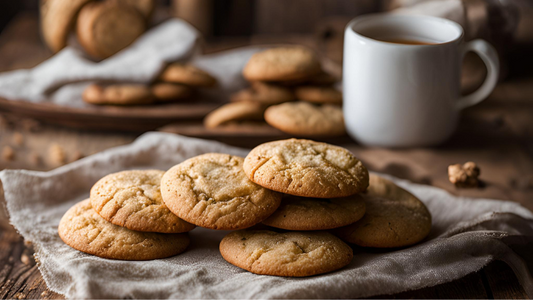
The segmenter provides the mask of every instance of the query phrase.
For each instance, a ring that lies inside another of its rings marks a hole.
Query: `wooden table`
[[[438,147],[394,150],[361,146],[351,141],[342,144],[358,156],[369,169],[445,189],[455,195],[501,199],[516,201],[533,211],[533,77],[506,80],[500,84],[488,100],[464,112],[458,131],[448,142]],[[57,166],[108,148],[129,143],[139,135],[132,133],[83,131],[45,124],[0,112],[0,152],[7,146],[14,150],[12,158],[4,152],[0,161],[0,170],[5,168],[18,169],[49,170]],[[2,213],[0,217],[0,298],[62,298],[62,296],[49,291],[39,272],[33,259],[31,243],[25,243]],[[511,269],[503,262],[493,262],[481,270],[456,281],[415,291],[382,296],[386,298],[528,298]],[[0,37],[0,71],[33,66],[51,55],[42,45],[38,39],[36,19],[34,15],[22,15],[13,22]],[[447,165],[461,162],[476,161],[481,167],[483,187],[475,189],[457,189],[447,181]],[[310,37],[287,37],[281,38],[261,37],[250,40],[238,39],[215,42],[210,46],[211,51],[263,41],[298,41],[323,50],[327,56],[339,57],[339,47],[322,47]]]

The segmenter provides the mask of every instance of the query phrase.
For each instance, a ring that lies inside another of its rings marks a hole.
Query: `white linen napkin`
[[[533,298],[533,280],[527,266],[533,263],[532,255],[520,256],[519,253],[531,253],[533,241],[533,213],[516,203],[496,200],[456,197],[438,188],[417,184],[385,176],[421,199],[427,206],[433,217],[433,226],[429,237],[421,243],[412,247],[387,251],[374,251],[354,246],[354,259],[347,267],[331,273],[305,278],[289,278],[255,275],[227,263],[219,253],[218,243],[227,232],[197,228],[190,233],[192,242],[188,250],[177,256],[165,259],[135,262],[103,259],[77,251],[63,243],[56,232],[60,218],[72,205],[88,197],[91,186],[100,178],[110,173],[128,169],[156,168],[165,170],[190,157],[209,152],[218,152],[244,156],[249,151],[213,142],[164,133],[146,133],[132,144],[111,149],[91,156],[48,172],[20,170],[5,170],[0,173],[0,179],[3,185],[5,202],[11,222],[24,238],[33,242],[40,263],[39,268],[49,288],[70,298],[350,298],[394,293],[436,285],[454,280],[476,271],[494,260],[503,260],[511,266],[528,295]]]
[[[216,77],[220,83],[218,89],[205,92],[208,97],[218,99],[247,85],[241,75],[241,70],[252,54],[264,48],[261,47],[247,47],[211,55],[199,55],[199,44],[200,35],[198,31],[185,21],[178,19],[170,19],[148,31],[129,47],[111,57],[100,62],[94,62],[87,59],[82,52],[72,47],[67,47],[46,61],[33,68],[0,73],[0,97],[15,101],[48,102],[64,106],[77,107],[82,107],[90,105],[83,102],[81,96],[85,88],[95,81],[118,82],[149,83],[158,76],[167,63],[177,61],[187,61],[207,71]]]

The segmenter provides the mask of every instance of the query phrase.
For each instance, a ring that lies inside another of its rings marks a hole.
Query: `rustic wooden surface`
[[[512,200],[533,210],[533,104],[533,77],[527,78],[510,79],[500,84],[488,100],[465,111],[457,132],[447,143],[438,147],[395,150],[360,146],[349,140],[338,141],[356,154],[371,170],[442,188],[456,195]],[[0,168],[49,170],[68,162],[112,147],[128,143],[136,139],[136,134],[116,132],[75,130],[41,123],[0,112]],[[0,298],[47,298],[54,299],[63,297],[48,290],[33,260],[31,244],[25,243],[8,222],[5,215],[0,215]],[[382,298],[528,298],[510,268],[502,262],[493,262],[481,270],[453,282],[395,295],[387,295]],[[21,16],[0,38],[0,71],[33,66],[51,55],[39,42],[34,16]],[[465,162],[470,160],[476,161],[481,166],[483,186],[477,189],[457,189],[447,181],[446,165]],[[299,36],[275,38],[265,36],[252,38],[258,41],[301,42],[317,48],[330,57],[340,57],[338,48],[313,39]],[[248,44],[250,40],[235,39],[215,42],[210,49],[218,50]],[[256,142],[252,142],[242,146],[253,147]],[[25,33],[21,36],[15,33],[21,30]],[[65,155],[58,155],[58,151]]]

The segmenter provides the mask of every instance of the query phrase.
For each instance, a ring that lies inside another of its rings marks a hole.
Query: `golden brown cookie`
[[[307,85],[303,86],[295,87],[294,92],[298,100],[300,100],[320,104],[342,104],[342,93],[336,89],[330,86],[320,86]]]
[[[153,0],[114,0],[121,3],[130,5],[136,8],[143,16],[147,21],[152,15],[155,7],[155,1]]]
[[[193,93],[193,89],[185,85],[170,83],[164,83],[154,83],[151,87],[151,92],[158,102],[169,102],[175,100],[184,99],[190,97]]]
[[[278,104],[295,100],[295,96],[290,89],[277,85],[260,82],[254,82],[251,87],[240,91],[236,93],[231,96],[231,101],[234,102],[246,101],[251,102],[258,102],[263,104],[268,105]]]
[[[147,260],[170,257],[185,251],[190,241],[188,235],[184,233],[176,234],[168,234],[141,232],[135,231],[122,227],[114,225],[104,219],[92,209],[89,198],[70,208],[61,219],[58,229],[59,236],[66,244],[75,249],[83,252],[104,258],[124,260]]]
[[[176,63],[172,63],[167,66],[163,71],[159,77],[160,81],[176,83],[192,86],[199,87],[211,87],[217,85],[217,80],[207,72],[195,66],[188,64]]]
[[[282,198],[280,207],[269,217],[262,223],[272,227],[289,230],[324,230],[336,228],[351,224],[362,218],[365,213],[365,201],[360,195],[356,194],[351,196],[339,198],[311,198],[286,195]]]
[[[431,215],[424,204],[413,195],[391,182],[376,175],[370,175],[370,187],[364,197],[366,201],[366,214],[362,219],[350,225],[332,231],[345,241],[365,247],[388,248],[409,246],[417,243],[424,239],[429,233],[431,229]]]
[[[139,84],[118,84],[106,85],[92,84],[85,89],[82,96],[84,101],[91,104],[104,105],[139,105],[150,104],[154,102],[154,97],[151,92],[149,87]]]
[[[146,22],[142,14],[135,8],[130,5],[122,4],[116,1],[105,1],[86,4],[80,11],[77,22],[77,36],[79,42],[88,54],[97,59],[104,59],[111,56],[130,45],[140,36],[146,31]]]
[[[369,181],[368,172],[361,162],[347,150],[341,147],[309,140],[295,139],[289,139],[262,144],[253,149],[246,157],[243,168],[250,180],[268,189],[296,196],[322,198],[333,198],[350,196],[366,190]]]
[[[333,235],[323,231],[307,232],[294,232],[278,233],[266,230],[240,230],[226,235],[222,240],[219,247],[223,258],[230,263],[255,274],[294,277],[305,277],[334,271],[348,265],[354,256],[351,248]]]
[[[71,30],[78,13],[83,6],[93,0],[71,0],[67,1],[61,0],[41,0],[41,28],[43,39],[50,49],[55,53],[62,49],[66,46],[69,33]]]
[[[280,194],[264,188],[250,181],[242,169],[244,158],[225,154],[210,153],[191,158],[175,166],[165,173],[162,180],[161,189],[164,202],[171,211],[179,217],[195,225],[211,229],[230,230],[247,228],[261,222],[270,215],[278,208],[281,198]]]
[[[281,47],[268,49],[254,54],[243,69],[243,76],[250,81],[285,81],[303,79],[309,78],[321,72],[321,64],[313,51],[303,46],[290,46],[288,47]]]
[[[264,118],[268,124],[284,132],[297,136],[340,136],[346,133],[342,110],[339,106],[327,104],[320,106],[301,101],[299,102],[293,102],[285,103],[269,107],[264,114]]]
[[[265,108],[262,104],[257,102],[252,102],[244,101],[242,102],[235,102],[226,104],[218,108],[207,115],[204,120],[204,125],[208,128],[214,128],[232,121],[246,121],[263,120],[263,115]]]
[[[190,231],[196,227],[180,219],[169,210],[163,202],[160,189],[161,178],[165,172],[158,170],[130,170],[111,174],[104,177],[97,182],[92,188],[90,194],[91,205],[96,212],[105,219],[113,224],[137,231],[168,233],[180,233]]]

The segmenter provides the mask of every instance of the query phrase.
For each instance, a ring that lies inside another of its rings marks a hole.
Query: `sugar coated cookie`
[[[370,175],[370,186],[367,192],[364,196],[366,201],[366,215],[360,220],[351,225],[332,231],[345,241],[366,247],[387,248],[408,246],[418,243],[428,235],[431,229],[431,216],[425,205],[421,201],[411,194],[390,181],[375,175]]]
[[[124,260],[147,260],[170,257],[185,251],[190,241],[187,233],[174,234],[168,234],[141,232],[135,231],[112,224],[101,217],[92,209],[89,198],[70,208],[61,219],[58,229],[59,236],[66,244],[75,249],[83,252],[104,258]]]
[[[282,199],[280,207],[269,217],[262,223],[272,227],[288,230],[323,230],[337,228],[351,224],[362,218],[365,213],[365,201],[360,195],[356,194],[351,196],[338,198],[313,198],[285,195]]]
[[[173,213],[190,223],[207,228],[224,230],[241,229],[249,227],[261,222],[275,211],[280,204],[281,194],[266,189],[250,181],[242,169],[244,158],[225,154],[210,153],[191,158],[171,168],[163,177],[161,184],[161,190],[164,202]]]
[[[335,105],[328,104],[320,106],[305,102],[290,102],[269,107],[264,114],[264,118],[268,124],[284,132],[297,136],[307,137],[316,136],[340,136],[346,133],[343,114],[341,108]]]
[[[346,197],[366,190],[368,186],[368,172],[361,162],[347,150],[341,147],[309,140],[295,139],[289,139],[262,144],[253,149],[247,156],[243,165],[244,171],[251,181],[272,190],[292,195],[305,197],[328,198]]]
[[[224,237],[220,244],[220,251],[224,259],[232,264],[255,274],[294,277],[305,277],[330,272],[341,268],[349,264],[354,256],[351,248],[333,235],[322,231],[308,232],[292,232],[280,233],[264,230],[242,230],[231,233]]]
[[[313,51],[305,47],[299,46],[292,46],[288,47],[281,47],[268,49],[254,54],[243,69],[243,76],[250,81],[282,81],[295,80],[309,78],[321,72],[321,66],[319,61]]]
[[[163,202],[160,189],[161,178],[165,172],[158,170],[132,170],[130,171],[124,171],[108,175],[99,180],[92,188],[90,194],[91,205],[96,212],[105,219],[113,224],[133,230],[140,231],[168,233],[178,233],[190,231],[196,227],[180,219],[169,210]]]

